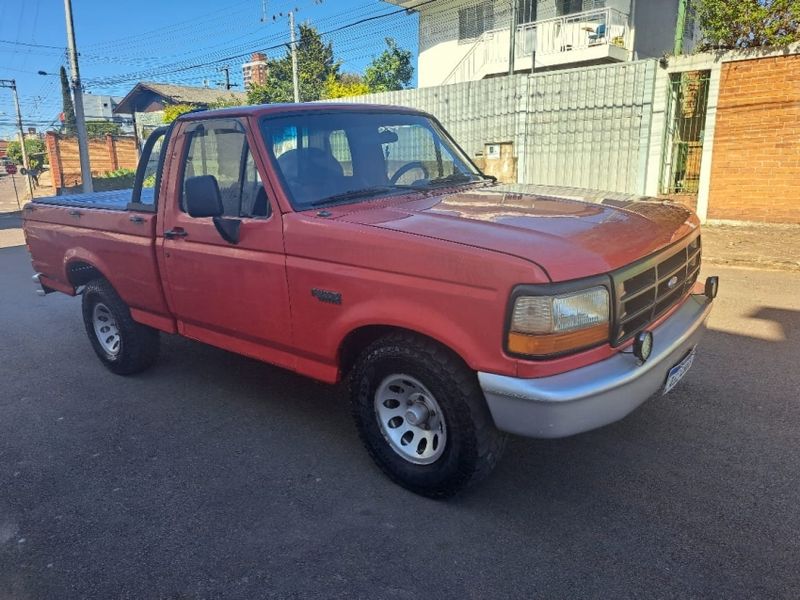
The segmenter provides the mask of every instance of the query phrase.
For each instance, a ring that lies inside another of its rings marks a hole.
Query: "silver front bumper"
[[[525,379],[480,372],[479,380],[496,425],[500,429],[507,432],[535,438],[552,438],[565,437],[609,424],[622,419],[664,386],[668,371],[696,345],[705,331],[705,322],[713,302],[703,295],[691,295],[675,313],[653,330],[653,352],[643,365],[632,354],[620,352],[605,360],[567,372],[543,378]]]

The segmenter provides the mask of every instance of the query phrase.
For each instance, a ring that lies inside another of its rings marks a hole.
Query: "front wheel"
[[[362,441],[375,462],[393,481],[414,492],[425,496],[441,498],[451,496],[467,486],[481,480],[490,473],[500,456],[505,444],[505,436],[495,428],[475,375],[450,351],[429,340],[408,333],[399,333],[386,336],[369,346],[359,358],[351,378],[351,398],[354,417]]]
[[[129,309],[106,279],[96,279],[87,284],[83,293],[82,308],[84,324],[93,349],[104,365],[115,374],[128,375],[143,371],[156,361],[159,351],[159,331],[133,321]]]

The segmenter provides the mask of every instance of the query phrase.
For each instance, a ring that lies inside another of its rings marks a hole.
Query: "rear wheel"
[[[369,346],[359,358],[351,378],[351,398],[354,417],[363,443],[378,466],[395,482],[418,494],[439,498],[451,496],[467,486],[481,480],[490,473],[500,456],[505,444],[505,436],[495,428],[475,375],[457,356],[432,341],[407,333],[398,333],[386,336]]]
[[[82,305],[84,324],[94,351],[106,367],[116,374],[127,375],[141,372],[153,364],[157,360],[159,349],[159,331],[133,321],[129,309],[106,279],[96,279],[87,284],[83,292]]]

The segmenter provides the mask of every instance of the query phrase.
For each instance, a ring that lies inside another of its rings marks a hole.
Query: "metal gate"
[[[666,120],[667,125],[663,142],[659,192],[668,195],[679,194],[696,195],[698,191],[703,143],[707,112],[710,70],[671,73],[668,89]]]

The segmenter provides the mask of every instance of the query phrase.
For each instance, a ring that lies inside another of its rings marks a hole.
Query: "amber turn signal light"
[[[541,356],[558,354],[577,350],[599,344],[608,340],[609,328],[607,322],[587,328],[559,333],[545,334],[525,334],[511,331],[508,336],[508,350],[513,353],[534,356]]]

